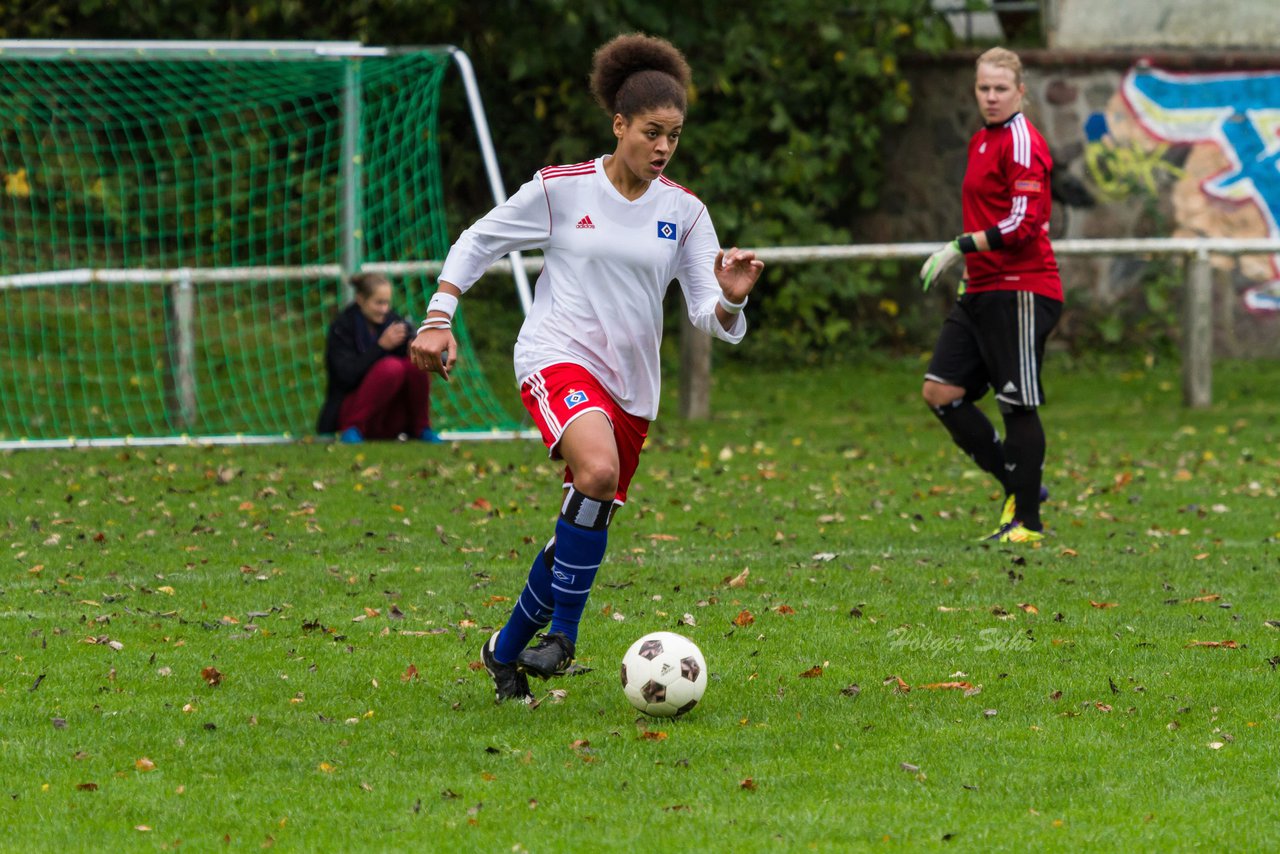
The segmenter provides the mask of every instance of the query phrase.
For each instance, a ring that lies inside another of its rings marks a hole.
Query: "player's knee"
[[[617,492],[619,477],[619,469],[616,461],[606,460],[592,460],[578,466],[573,472],[573,480],[575,489],[584,494],[602,500],[611,500]]]
[[[922,396],[927,405],[934,410],[953,404],[964,396],[964,390],[957,387],[946,385],[931,381],[926,381],[922,388]]]

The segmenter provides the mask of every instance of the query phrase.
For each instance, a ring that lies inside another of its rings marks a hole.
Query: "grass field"
[[[918,400],[919,363],[762,374],[720,370],[711,423],[688,424],[668,413],[656,424],[627,508],[619,515],[578,646],[585,674],[539,685],[539,707],[495,706],[478,647],[506,614],[558,511],[557,471],[535,443],[100,450],[0,455],[0,502],[6,560],[0,586],[0,845],[2,850],[247,849],[330,850],[880,850],[1277,849],[1275,797],[1280,775],[1280,367],[1269,363],[1219,365],[1212,410],[1182,409],[1176,367],[1049,370],[1048,542],[1036,549],[979,545],[999,514],[997,491],[962,458]],[[679,721],[638,718],[621,694],[617,663],[633,639],[654,629],[680,630],[701,645],[713,674],[703,704]]]

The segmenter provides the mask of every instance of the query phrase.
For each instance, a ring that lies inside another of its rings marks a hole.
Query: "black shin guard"
[[[1028,528],[1039,531],[1042,527],[1040,516],[1040,492],[1043,468],[1046,454],[1046,438],[1037,410],[1033,408],[1012,408],[1002,413],[1006,430],[1004,446],[1007,474],[1007,490],[1014,495],[1016,504],[1016,518]]]
[[[931,409],[946,428],[957,446],[969,456],[983,470],[991,474],[1009,491],[1006,481],[1006,451],[993,425],[980,409],[971,402],[963,398],[953,403]]]

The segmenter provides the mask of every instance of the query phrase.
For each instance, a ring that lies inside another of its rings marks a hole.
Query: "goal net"
[[[311,435],[325,391],[324,342],[328,324],[349,298],[345,274],[380,263],[413,270],[396,275],[395,309],[414,320],[422,318],[438,266],[448,248],[437,137],[438,102],[451,55],[441,48],[372,56],[313,46],[161,45],[15,51],[17,42],[0,49],[0,170],[4,199],[0,215],[0,442],[9,447],[86,441],[274,440]],[[449,383],[432,383],[433,424],[447,435],[496,434],[522,427],[496,400],[459,321],[460,364]]]

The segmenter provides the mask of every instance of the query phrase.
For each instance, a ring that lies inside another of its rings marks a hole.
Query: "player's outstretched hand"
[[[740,303],[753,289],[764,267],[764,263],[757,258],[755,252],[734,247],[728,250],[719,250],[714,263],[714,272],[725,298],[734,303]]]
[[[935,282],[940,277],[963,256],[957,240],[952,240],[930,255],[920,270],[923,291],[928,291]]]
[[[449,372],[456,361],[457,346],[451,331],[446,329],[428,329],[419,332],[409,346],[409,352],[412,363],[422,371],[438,373],[446,382],[449,378]]]

